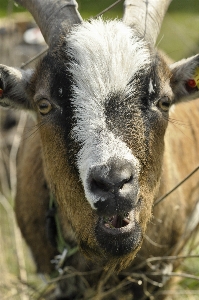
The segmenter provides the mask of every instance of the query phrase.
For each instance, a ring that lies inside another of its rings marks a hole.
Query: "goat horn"
[[[76,0],[17,0],[15,1],[23,6],[31,13],[39,27],[42,33],[47,44],[50,46],[56,45],[59,37],[62,33],[68,31],[73,24],[77,24],[82,22],[82,19],[77,9],[78,7]]]
[[[123,22],[132,27],[136,28],[141,34],[144,38],[154,45],[155,45],[161,26],[163,20],[166,12],[169,5],[172,0],[125,0],[124,5],[124,11]]]

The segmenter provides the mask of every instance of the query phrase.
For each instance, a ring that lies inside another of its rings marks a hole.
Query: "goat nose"
[[[97,210],[98,214],[104,215],[109,215],[113,214],[117,211],[121,211],[120,212],[128,210],[129,211],[132,207],[132,203],[134,203],[135,195],[138,189],[137,186],[137,177],[135,173],[135,167],[128,161],[119,160],[110,162],[105,165],[101,165],[95,166],[90,169],[89,181],[90,191],[94,200],[94,205]]]
[[[100,193],[104,194],[109,193],[115,194],[116,193],[123,188],[125,184],[129,183],[132,179],[133,177],[132,173],[129,169],[125,168],[120,172],[116,169],[114,173],[113,168],[112,169],[109,173],[110,174],[106,174],[106,170],[104,173],[103,171],[103,167],[97,168],[99,167],[93,169],[92,171],[91,188],[91,192],[95,193]]]

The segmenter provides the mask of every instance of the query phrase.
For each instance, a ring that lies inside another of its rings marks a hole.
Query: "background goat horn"
[[[154,45],[158,36],[164,16],[170,3],[173,0],[125,0],[124,5],[124,13],[123,20],[126,24],[139,30],[139,31],[143,36],[144,38]]]
[[[56,45],[57,41],[59,37],[62,32],[70,29],[73,24],[77,24],[82,22],[82,19],[77,9],[78,7],[76,0],[16,0],[16,2],[23,6],[31,13],[38,25],[42,33],[47,44],[50,46]]]

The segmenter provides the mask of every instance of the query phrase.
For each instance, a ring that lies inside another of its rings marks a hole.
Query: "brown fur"
[[[53,266],[49,263],[51,258],[57,253],[56,249],[53,249],[47,239],[45,230],[46,214],[49,204],[49,192],[46,181],[44,176],[42,158],[41,153],[40,142],[36,143],[35,141],[40,139],[38,133],[36,133],[33,140],[30,136],[29,141],[31,143],[25,143],[24,147],[21,149],[19,154],[20,158],[20,163],[18,167],[18,183],[15,208],[18,223],[24,236],[26,237],[26,241],[30,247],[34,246],[33,256],[37,262],[37,271],[47,273],[53,271]],[[24,173],[26,174],[24,178]]]
[[[83,195],[82,187],[76,179],[66,160],[64,160],[65,152],[60,140],[60,144],[54,138],[54,132],[58,133],[56,128],[43,126],[41,132],[43,146],[43,154],[41,150],[40,137],[38,132],[31,137],[25,140],[25,144],[20,156],[18,171],[18,184],[16,202],[16,214],[19,225],[27,242],[31,247],[39,272],[49,272],[53,269],[50,261],[56,252],[47,241],[45,235],[45,215],[48,208],[49,192],[45,185],[45,176],[50,183],[53,175],[54,186],[49,186],[56,195],[60,210],[60,217],[62,221],[63,234],[67,241],[75,244],[77,241],[71,230],[71,226],[77,232],[81,232],[81,243],[88,243],[92,250],[82,248],[84,255],[97,262],[91,266],[79,252],[70,261],[74,267],[82,271],[99,267],[111,261],[108,265],[117,269],[116,265],[122,268],[129,264],[133,259],[133,255],[114,260],[106,255],[98,246],[93,233],[96,217]],[[147,227],[146,234],[157,246],[145,239],[133,264],[134,266],[151,256],[171,255],[175,253],[176,246],[185,231],[188,218],[193,210],[198,199],[198,175],[195,174],[169,197],[153,208],[153,216]],[[160,188],[156,198],[164,194],[173,187],[198,165],[198,156],[199,140],[197,136],[197,128],[199,128],[199,105],[197,101],[193,101],[188,104],[182,104],[176,105],[175,110],[170,115],[170,119],[165,137],[165,148]],[[49,171],[51,167],[51,161],[56,161],[57,169]],[[148,213],[147,220],[150,216],[150,204],[145,203]],[[51,156],[47,154],[49,147],[46,140],[50,141]],[[159,151],[154,159],[159,165]],[[89,281],[93,282],[93,278],[99,279],[99,273]],[[42,161],[44,155],[45,175]],[[132,268],[127,268],[130,273]],[[145,212],[143,218],[147,217]]]

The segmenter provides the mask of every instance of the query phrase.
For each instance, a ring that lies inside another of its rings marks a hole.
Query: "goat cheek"
[[[84,249],[86,248],[86,244],[88,249],[95,249],[97,246],[97,242],[95,238],[95,231],[94,233],[95,224],[97,221],[97,217],[88,202],[85,198],[83,188],[79,180],[78,174],[72,169],[68,162],[67,155],[67,150],[61,135],[56,130],[56,135],[52,136],[52,130],[49,134],[51,148],[48,148],[47,138],[47,130],[45,130],[45,136],[42,137],[45,146],[44,150],[45,154],[45,161],[48,181],[52,191],[55,195],[61,219],[63,220],[63,225],[66,218],[70,224],[79,243],[84,245]],[[62,231],[67,234],[69,232],[68,227]]]

